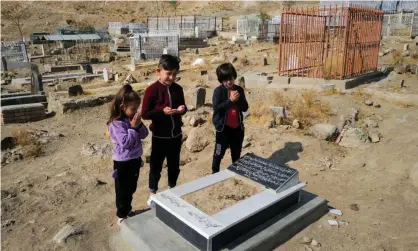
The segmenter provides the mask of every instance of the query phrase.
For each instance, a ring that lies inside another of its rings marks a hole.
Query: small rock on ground
[[[301,127],[300,124],[299,120],[295,119],[292,124],[294,128],[299,129]]]
[[[364,103],[365,104],[369,106],[372,106],[373,105],[373,101],[369,100],[365,100]]]
[[[190,132],[186,141],[185,145],[188,150],[192,152],[199,152],[203,150],[210,143],[209,138],[212,139],[213,135],[213,133],[210,129],[199,127],[201,128],[193,128]]]
[[[317,247],[318,245],[318,248],[321,244],[317,241],[314,239],[313,239],[311,243],[312,246],[316,246]]]
[[[336,136],[338,132],[337,126],[330,124],[315,124],[311,129],[313,135],[318,138],[324,140],[333,140]]]
[[[359,207],[358,204],[351,204],[350,207],[351,210],[355,211],[359,211]]]
[[[55,235],[53,239],[56,243],[60,244],[65,243],[67,239],[71,236],[81,234],[82,232],[81,230],[73,227],[69,225],[67,225],[62,229]]]
[[[302,244],[310,244],[312,242],[312,238],[308,237],[303,237],[301,241]]]
[[[370,137],[372,143],[376,143],[380,141],[380,137],[378,133],[372,132],[373,133],[369,133],[369,137]]]

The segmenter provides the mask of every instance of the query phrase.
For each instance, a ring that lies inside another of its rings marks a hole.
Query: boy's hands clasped
[[[240,95],[238,91],[231,91],[230,94],[230,100],[233,102],[237,101],[239,99]]]
[[[185,111],[185,107],[186,106],[182,105],[177,108],[178,109],[173,109],[169,107],[165,107],[163,110],[163,111],[166,115],[170,115],[177,114],[181,113]]]

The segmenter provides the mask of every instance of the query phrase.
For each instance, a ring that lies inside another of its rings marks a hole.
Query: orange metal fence
[[[363,7],[346,7],[330,6],[330,7],[288,10],[282,13],[280,30],[279,57],[279,75],[335,79],[343,79],[357,76],[377,69],[377,64],[381,35],[383,12],[375,9]]]

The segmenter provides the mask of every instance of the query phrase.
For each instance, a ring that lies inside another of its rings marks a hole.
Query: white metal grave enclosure
[[[382,36],[411,36],[413,28],[414,13],[409,13],[399,12],[401,13],[396,13],[384,14],[383,18],[382,31]]]
[[[147,19],[149,32],[175,32],[179,33],[180,38],[202,38],[204,39],[216,34],[216,32],[222,30],[222,19],[217,17],[205,16],[169,16],[171,17],[163,16],[158,17],[148,17]]]
[[[134,63],[145,60],[156,58],[158,58],[166,52],[171,55],[178,56],[179,54],[179,37],[178,33],[172,32],[173,33],[154,32],[152,33],[148,33],[136,34],[130,38],[130,50],[132,62]]]
[[[1,45],[1,55],[3,58],[4,56],[7,61],[18,62],[28,62],[28,59],[25,45],[24,43],[6,42],[2,42]]]
[[[2,71],[3,69],[12,67],[13,68],[20,68],[19,66],[23,67],[27,67],[28,59],[26,48],[26,46],[24,43],[6,42],[1,42],[1,54],[2,60],[1,67]],[[7,66],[5,65],[3,64],[7,64]]]

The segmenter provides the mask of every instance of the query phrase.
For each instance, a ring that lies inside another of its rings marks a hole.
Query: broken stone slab
[[[270,109],[275,115],[278,115],[284,118],[286,118],[286,111],[285,107],[273,106],[271,106]]]
[[[368,135],[358,128],[348,128],[343,134],[339,143],[339,145],[344,147],[351,148],[357,148],[365,145],[365,143],[369,142],[369,138]]]
[[[69,225],[67,225],[62,229],[53,237],[53,241],[54,241],[59,244],[65,243],[66,241],[70,236],[82,234],[82,231]]]
[[[330,124],[320,123],[322,124],[317,124],[312,127],[311,130],[312,134],[317,138],[324,140],[333,141],[338,135],[338,131],[337,126]]]

